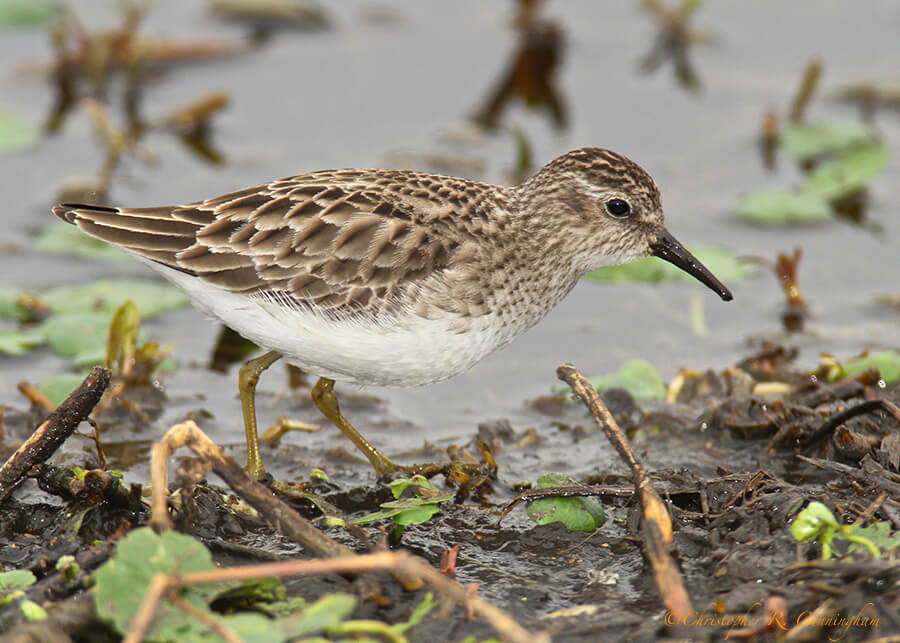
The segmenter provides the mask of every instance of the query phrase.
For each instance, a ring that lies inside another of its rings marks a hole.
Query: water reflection
[[[830,173],[828,184],[812,190],[821,194],[832,214],[852,223],[868,227],[874,231],[881,230],[878,225],[867,221],[866,213],[869,205],[868,181],[878,175],[877,160],[869,162],[874,166],[866,169],[865,162],[851,162],[846,160],[851,154],[880,145],[876,130],[867,127],[859,128],[840,122],[807,122],[806,113],[820,86],[824,68],[820,59],[812,58],[805,67],[799,84],[787,108],[786,122],[782,125],[777,109],[770,108],[763,114],[759,143],[763,165],[770,170],[775,169],[779,152],[793,158],[808,181],[815,177],[817,171],[844,158],[845,166]],[[863,123],[873,114],[863,109],[860,118]],[[846,180],[846,176],[855,172],[859,175],[854,180]],[[820,173],[819,184],[824,183]]]
[[[331,21],[326,11],[314,3],[301,0],[211,0],[209,9],[210,13],[218,19],[241,24],[249,30],[248,38],[255,46],[267,43],[275,32],[288,30],[315,31],[331,28]]]
[[[155,123],[148,126],[144,124],[145,128],[165,130],[177,135],[186,148],[192,151],[195,155],[212,164],[219,165],[224,164],[225,156],[212,140],[212,116],[227,107],[230,101],[229,95],[221,91],[216,91],[207,95],[173,111]]]
[[[874,122],[876,114],[879,109],[888,109],[900,113],[900,86],[892,86],[871,82],[861,82],[847,85],[838,90],[836,94],[837,100],[858,105],[860,112],[860,119],[870,123]]]
[[[226,374],[232,365],[245,362],[258,348],[255,343],[245,338],[227,326],[222,325],[212,353],[208,368]]]
[[[716,39],[710,31],[692,26],[689,20],[702,3],[702,0],[685,0],[674,8],[667,7],[659,0],[642,0],[642,6],[658,23],[659,31],[651,49],[640,63],[641,71],[648,74],[656,71],[667,61],[672,63],[676,79],[681,87],[695,93],[701,89],[701,81],[689,57],[691,47],[695,44],[712,44]]]
[[[143,37],[139,31],[150,5],[146,3],[123,4],[119,25],[111,29],[88,31],[72,9],[63,10],[49,32],[55,56],[51,62],[31,64],[20,71],[44,74],[51,79],[55,96],[44,125],[45,134],[53,135],[61,131],[74,108],[84,110],[106,150],[103,166],[92,178],[69,181],[64,191],[66,198],[95,202],[105,200],[111,177],[123,155],[127,153],[147,161],[151,155],[141,148],[140,141],[148,131],[161,130],[175,134],[193,154],[209,163],[222,164],[225,158],[211,140],[211,117],[228,104],[228,96],[220,91],[196,100],[158,119],[143,119],[140,107],[145,86],[167,70],[192,62],[215,60],[249,51],[247,44],[210,41],[201,39],[167,40]],[[110,111],[112,105],[121,110],[123,124],[118,126]]]
[[[525,0],[519,3],[519,12],[514,25],[519,34],[517,47],[509,63],[472,117],[472,121],[490,131],[497,128],[504,112],[513,99],[518,99],[529,108],[545,110],[557,129],[565,129],[568,124],[568,108],[555,81],[561,63],[565,39],[563,26],[557,21],[537,17],[536,3]]]
[[[774,263],[763,257],[748,257],[747,260],[754,262],[771,270],[780,284],[786,299],[781,315],[782,325],[786,333],[797,333],[804,332],[806,319],[810,316],[810,310],[800,289],[797,276],[799,264],[803,255],[802,248],[798,246],[794,250],[792,254],[779,253]]]

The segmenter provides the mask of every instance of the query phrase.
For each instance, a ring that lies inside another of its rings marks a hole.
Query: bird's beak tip
[[[651,254],[671,263],[694,277],[718,294],[723,301],[730,301],[734,298],[730,290],[720,281],[669,232],[664,227],[650,246]]]

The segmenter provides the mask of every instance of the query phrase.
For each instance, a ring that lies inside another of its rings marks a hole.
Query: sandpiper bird
[[[58,217],[144,261],[185,292],[197,307],[269,351],[240,368],[239,385],[248,449],[247,471],[257,479],[264,475],[257,439],[254,393],[260,373],[280,357],[320,378],[311,393],[316,405],[364,453],[380,476],[404,469],[377,451],[341,414],[333,388],[334,380],[376,385],[415,386],[443,380],[466,370],[534,325],[570,291],[584,272],[654,254],[691,274],[728,301],[731,292],[665,229],[659,191],[652,178],[633,161],[605,149],[586,148],[572,151],[548,163],[533,178],[515,187],[502,187],[459,178],[402,170],[352,169],[322,171],[291,177],[186,205],[170,207],[131,208],[62,204],[52,210]]]

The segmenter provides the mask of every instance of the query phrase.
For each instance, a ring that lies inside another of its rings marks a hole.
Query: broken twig
[[[506,612],[489,603],[433,568],[421,559],[401,551],[319,560],[304,560],[284,561],[188,573],[178,576],[157,575],[152,581],[143,604],[134,620],[126,642],[141,640],[151,622],[159,600],[170,593],[188,585],[234,581],[268,577],[301,576],[332,573],[342,574],[372,572],[378,570],[388,570],[397,575],[420,577],[449,599],[460,603],[487,621],[504,641],[515,643],[546,643],[550,640],[546,634],[528,632]]]
[[[76,390],[50,415],[0,468],[0,506],[5,501],[33,467],[48,460],[90,413],[101,398],[109,383],[110,375],[107,369],[97,366],[90,373]]]
[[[582,400],[611,443],[631,470],[636,490],[641,502],[643,517],[644,552],[650,560],[658,588],[668,609],[673,615],[684,616],[694,612],[679,570],[669,553],[673,538],[671,520],[664,503],[653,487],[645,468],[632,449],[626,437],[601,399],[589,382],[573,365],[565,364],[557,367],[557,376],[571,387],[574,394]]]

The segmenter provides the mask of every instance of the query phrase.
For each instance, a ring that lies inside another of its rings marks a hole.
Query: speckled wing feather
[[[478,260],[481,245],[468,233],[482,228],[485,212],[494,207],[482,183],[410,172],[375,170],[347,170],[321,172],[288,178],[187,205],[173,207],[123,208],[61,203],[53,213],[92,236],[169,267],[197,277],[229,291],[272,298],[335,315],[396,313],[399,300],[414,301],[407,288],[428,288],[427,279],[477,279],[477,270],[465,268]],[[436,303],[442,309],[465,317],[484,312],[478,288],[465,288],[462,282],[463,296]],[[469,214],[463,219],[450,216],[459,209]]]

